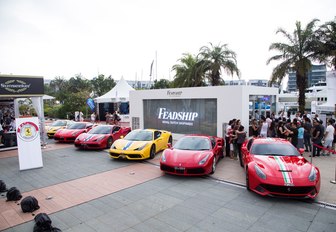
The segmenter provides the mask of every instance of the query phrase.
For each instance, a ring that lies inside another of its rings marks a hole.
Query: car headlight
[[[199,165],[203,165],[208,159],[210,156],[210,154],[207,154],[200,162],[199,160]]]
[[[266,179],[266,175],[262,170],[256,163],[254,167],[257,174],[260,178],[265,179]]]
[[[166,156],[164,151],[161,157],[161,161],[163,162],[166,162]]]
[[[147,145],[147,143],[145,143],[145,144],[133,150],[137,151],[140,151],[146,147]]]
[[[115,145],[113,144],[115,143],[113,143],[110,148],[111,149],[116,149]]]
[[[308,176],[309,181],[313,182],[316,181],[317,177],[317,172],[316,168],[313,167],[310,172],[309,177]]]

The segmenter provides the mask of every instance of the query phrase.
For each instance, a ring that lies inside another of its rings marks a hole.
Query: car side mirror
[[[172,144],[171,143],[167,143],[167,146],[170,150],[172,148]]]
[[[302,154],[303,156],[304,150],[303,148],[299,148],[298,150],[301,156]]]

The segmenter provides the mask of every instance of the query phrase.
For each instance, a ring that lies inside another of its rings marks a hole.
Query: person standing
[[[293,122],[291,123],[291,127],[289,128],[286,127],[286,131],[288,132],[288,136],[290,137],[290,140],[293,146],[297,148],[298,144],[298,134],[297,123]]]
[[[301,124],[300,122],[297,122],[298,127],[297,131],[298,129],[298,142],[297,147],[298,149],[303,148],[304,148],[304,129]]]
[[[306,117],[304,119],[304,126],[303,124],[304,130],[304,140],[305,150],[306,152],[310,152],[312,151],[311,142],[311,136],[312,126],[310,118]]]
[[[265,117],[262,116],[260,120],[260,137],[266,138],[268,133],[268,128],[269,128],[268,124],[265,120]]]
[[[322,146],[323,130],[320,124],[320,120],[319,120],[316,118],[313,119],[313,124],[314,126],[312,130],[312,136],[313,148],[313,152],[312,156],[315,157],[315,156],[319,157],[320,155],[321,148],[319,147],[323,147]]]
[[[244,130],[244,126],[240,125],[237,132],[237,142],[238,156],[241,168],[242,166],[243,168],[243,163],[241,149],[242,145],[244,142],[246,138],[246,132]]]
[[[2,139],[4,132],[2,125],[1,123],[0,126],[0,146],[2,146],[3,145],[2,140]]]
[[[329,150],[327,155],[330,155],[330,150],[332,149],[332,145],[334,137],[335,129],[333,125],[332,124],[332,119],[329,119],[327,122],[327,127],[324,134],[324,148],[328,148]],[[323,150],[322,154],[324,157],[325,153],[324,150]]]
[[[91,122],[94,123],[96,122],[96,115],[94,111],[91,115]]]
[[[225,147],[226,157],[230,157],[230,144],[232,129],[231,127],[232,121],[231,119],[226,127],[225,132],[226,130],[225,137]]]

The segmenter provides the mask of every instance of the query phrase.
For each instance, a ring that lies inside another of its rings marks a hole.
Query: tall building
[[[315,85],[319,82],[322,81],[326,81],[326,74],[327,68],[326,70],[326,65],[313,65],[312,68],[308,74],[307,88],[311,87]],[[296,80],[296,73],[294,72],[289,72],[288,79],[287,89],[290,93],[291,92],[297,91]]]

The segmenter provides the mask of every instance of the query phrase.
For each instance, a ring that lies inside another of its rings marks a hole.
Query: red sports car
[[[287,140],[276,138],[251,138],[242,145],[242,152],[244,167],[246,174],[246,188],[255,192],[261,195],[290,197],[309,198],[313,199],[318,195],[320,188],[320,174],[319,169],[307,161],[302,155],[304,149],[299,149],[299,151]]]
[[[69,127],[65,129],[61,129],[57,131],[54,135],[54,139],[57,141],[62,142],[74,142],[78,135],[85,133],[92,129],[92,127],[95,125],[89,122],[74,122],[74,123],[69,126]]]
[[[170,174],[191,176],[200,175],[213,174],[215,171],[217,162],[223,157],[223,148],[224,142],[223,138],[213,136],[193,135],[188,135],[179,139],[174,146],[164,150],[160,160],[160,169],[165,172]]]
[[[121,127],[117,125],[99,125],[90,130],[89,132],[80,134],[76,139],[74,145],[79,148],[88,149],[101,149],[110,148],[114,141],[118,139],[122,136],[126,135],[131,131],[131,127]]]

